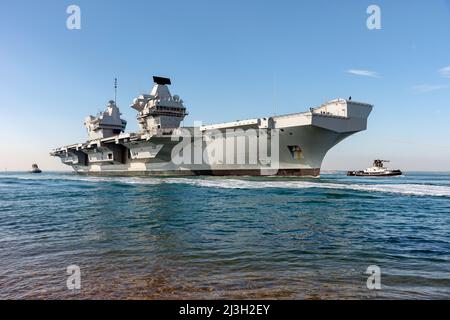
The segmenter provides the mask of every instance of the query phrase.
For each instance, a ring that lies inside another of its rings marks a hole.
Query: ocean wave
[[[53,176],[25,176],[15,175],[7,177],[22,180],[53,181],[63,180],[92,183],[108,183],[117,184],[140,185],[179,184],[184,184],[198,187],[222,189],[310,189],[314,188],[325,189],[346,190],[366,192],[390,193],[395,194],[419,196],[431,196],[450,197],[450,186],[410,183],[394,183],[390,184],[382,183],[378,184],[374,183],[361,184],[343,181],[339,183],[315,181],[293,180],[282,180],[272,179],[268,180],[258,179],[214,178],[209,177],[179,178],[170,177],[166,178],[156,177],[106,177],[84,176],[70,175],[62,174]],[[5,175],[0,178],[7,178]]]
[[[265,189],[269,188],[282,189],[307,189],[311,188],[332,189],[372,192],[391,193],[407,195],[426,196],[439,196],[450,197],[450,187],[442,186],[415,184],[355,184],[333,183],[327,183],[303,181],[254,181],[235,179],[206,180],[200,179],[191,179],[179,178],[181,179],[165,181],[169,183],[185,183],[202,187],[214,188],[237,189]]]

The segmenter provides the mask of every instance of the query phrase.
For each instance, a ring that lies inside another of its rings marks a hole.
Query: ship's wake
[[[182,184],[203,188],[224,189],[289,189],[293,190],[310,189],[321,189],[344,190],[363,192],[369,192],[386,193],[416,196],[431,196],[450,197],[450,186],[446,185],[437,185],[413,183],[373,183],[356,183],[339,178],[339,182],[330,182],[330,179],[313,181],[283,179],[257,178],[232,178],[198,177],[169,178],[155,177],[107,177],[81,176],[69,174],[57,174],[52,176],[48,175],[35,176],[31,175],[4,175],[0,176],[0,180],[1,184],[6,183],[5,179],[13,179],[26,180],[30,183],[37,182],[45,183],[47,181],[57,182],[58,180],[93,184],[97,183],[108,184],[143,185]]]
[[[168,183],[185,183],[201,187],[214,188],[237,189],[309,189],[314,188],[327,189],[348,190],[366,192],[392,193],[396,194],[422,196],[437,196],[450,197],[450,187],[446,186],[442,186],[419,184],[357,184],[333,183],[301,181],[297,180],[293,181],[263,181],[251,180],[229,179],[206,180],[200,179],[187,179],[182,178],[178,179],[168,179]]]

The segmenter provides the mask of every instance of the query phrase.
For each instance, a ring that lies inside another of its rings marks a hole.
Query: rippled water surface
[[[410,173],[405,176],[386,179],[346,177],[342,174],[325,174],[319,179],[267,178],[111,178],[82,177],[69,173],[46,173],[38,175],[23,173],[1,173],[0,178],[0,298],[14,299],[103,298],[109,299],[250,298],[324,299],[385,298],[450,298],[450,173],[430,174]],[[381,290],[367,290],[365,271],[370,264],[381,267]],[[66,267],[77,264],[81,269],[81,290],[68,290]]]

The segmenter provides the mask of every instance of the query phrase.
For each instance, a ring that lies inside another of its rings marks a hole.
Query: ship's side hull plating
[[[277,135],[274,135],[273,130],[263,130],[267,133],[264,137],[258,136],[256,141],[259,147],[262,139],[267,139],[267,149],[268,161],[263,162],[260,156],[256,155],[256,161],[250,162],[252,150],[247,136],[243,146],[244,150],[237,151],[236,137],[233,141],[235,145],[229,143],[230,137],[223,137],[222,141],[216,142],[223,151],[222,156],[218,159],[211,160],[207,163],[208,153],[206,149],[211,148],[204,142],[202,143],[201,154],[201,163],[196,163],[193,155],[195,151],[191,149],[190,161],[186,163],[177,163],[171,159],[174,147],[182,141],[172,141],[171,137],[163,137],[153,138],[148,141],[141,142],[141,149],[145,150],[154,146],[162,146],[158,153],[153,158],[133,159],[129,155],[124,163],[104,163],[84,165],[73,165],[75,171],[81,174],[103,175],[144,176],[210,175],[215,176],[295,176],[316,177],[320,175],[320,168],[323,160],[328,150],[351,133],[339,133],[309,125],[285,128],[277,131]],[[278,148],[278,154],[275,158],[276,152],[272,152],[273,147]],[[230,160],[229,153],[234,151],[234,155]],[[191,144],[188,148],[196,143],[192,139]],[[233,151],[230,150],[229,145],[233,145]],[[277,143],[273,144],[274,139],[278,139]],[[239,163],[239,157],[244,161]],[[160,147],[154,147],[155,151]]]

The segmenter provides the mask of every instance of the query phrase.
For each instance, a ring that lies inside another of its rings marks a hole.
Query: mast
[[[277,114],[277,84],[275,72],[273,72],[273,106],[274,110],[273,110],[275,117]]]
[[[114,83],[114,103],[117,107],[117,100],[116,102],[117,94],[117,78],[115,78]]]

